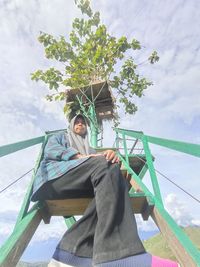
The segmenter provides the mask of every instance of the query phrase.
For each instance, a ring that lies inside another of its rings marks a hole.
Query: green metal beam
[[[30,205],[30,197],[32,193],[32,185],[34,180],[32,179],[27,191],[24,198],[23,203],[22,205],[19,213],[17,219],[15,226],[15,230],[18,226],[18,225],[22,219],[26,216]],[[33,177],[34,179],[34,174]]]
[[[123,138],[124,151],[125,153],[126,162],[129,164],[129,160],[127,146],[125,136],[125,134],[122,134]]]
[[[50,136],[59,132],[61,132],[66,131],[67,133],[67,128],[63,128],[63,129],[48,131],[45,131],[45,134],[49,136]]]
[[[82,97],[81,99],[78,95],[76,97],[80,105],[81,111],[86,118],[88,118],[88,119],[90,123],[90,145],[95,148],[99,147],[98,146],[98,134],[100,130],[98,124],[97,117],[95,109],[95,106],[93,102],[88,98],[90,105],[89,103],[89,107],[86,111],[86,109],[82,101]]]
[[[116,132],[116,136],[115,143],[116,149],[119,149],[119,136],[118,132]]]
[[[44,140],[44,136],[40,136],[40,137],[35,138],[19,142],[2,146],[0,148],[0,157],[2,157],[4,156],[15,152],[32,146],[43,142]]]
[[[118,154],[120,158],[128,172],[132,175],[131,179],[135,180],[148,198],[152,200],[156,208],[159,213],[164,219],[167,225],[170,229],[172,233],[176,236],[176,238],[184,249],[186,250],[187,254],[191,257],[193,261],[200,264],[200,253],[198,249],[195,246],[187,235],[177,224],[164,208],[163,205],[159,199],[151,193],[145,185],[141,180],[140,178],[132,169],[127,163],[125,159],[123,158],[121,154]],[[200,265],[196,265],[199,266],[200,266]]]
[[[181,152],[192,155],[198,157],[200,157],[200,146],[199,144],[195,144],[184,142],[173,140],[160,138],[146,135],[143,134],[143,132],[130,130],[118,128],[114,128],[114,130],[118,133],[124,134],[128,136],[137,138],[141,140],[143,135],[144,136],[146,137],[148,142],[159,145],[165,147]]]
[[[143,167],[142,169],[138,175],[138,177],[142,180],[148,169],[147,162]],[[131,187],[131,190],[130,188],[129,193],[135,193],[135,191],[133,187]]]
[[[162,205],[163,205],[162,199],[161,195],[157,178],[153,163],[152,158],[152,157],[148,143],[147,139],[144,135],[142,139],[142,140],[145,153],[148,167],[150,175],[153,188],[155,195],[159,200]]]
[[[189,143],[172,140],[155,137],[150,136],[146,136],[148,141],[148,142],[159,145],[165,147],[181,152],[192,155],[198,157],[200,157],[200,145],[196,144]]]
[[[98,147],[98,136],[99,130],[95,108],[94,104],[92,104],[94,103],[90,104],[88,118],[89,116],[90,123],[91,141],[90,139],[91,143],[91,146],[95,148]]]
[[[0,249],[0,266],[3,267],[12,267],[16,266],[17,263],[31,238],[38,226],[41,220],[41,216],[39,211],[39,207],[36,203],[32,208],[18,225],[15,229],[11,235]]]
[[[143,179],[143,178],[146,173],[148,169],[147,163],[145,163],[145,164],[140,172],[138,176],[141,178],[139,179]]]
[[[124,129],[118,128],[114,128],[114,132],[115,131],[118,133],[125,134],[125,135],[139,139],[141,139],[143,135],[143,132],[141,131],[135,131]]]
[[[148,189],[145,185],[140,178],[133,170],[128,164],[121,154],[119,152],[117,153],[119,157],[122,162],[124,167],[125,167],[129,174],[131,174],[131,179],[135,180],[140,187],[143,192],[144,192],[146,196],[149,196],[153,198],[154,197],[153,195]]]
[[[75,217],[71,217],[69,218],[65,218],[65,222],[68,228],[69,229],[76,221]]]
[[[32,193],[34,180],[35,178],[35,174],[40,164],[41,160],[43,156],[43,150],[45,145],[48,140],[49,135],[45,135],[44,141],[40,150],[40,152],[38,157],[34,168],[34,172],[32,176],[32,178],[27,191],[22,204],[20,211],[18,215],[17,221],[15,227],[17,227],[18,223],[22,220],[25,215],[26,215],[30,205],[30,200]]]

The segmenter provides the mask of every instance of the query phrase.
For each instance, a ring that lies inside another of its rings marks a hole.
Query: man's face
[[[78,117],[75,119],[74,128],[74,132],[79,135],[84,136],[86,133],[86,125],[84,119],[82,117]]]

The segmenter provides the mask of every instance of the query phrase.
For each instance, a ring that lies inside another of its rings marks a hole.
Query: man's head
[[[85,136],[85,135],[87,131],[86,122],[83,116],[81,115],[79,115],[75,118],[73,130],[74,132],[75,133],[81,136]]]

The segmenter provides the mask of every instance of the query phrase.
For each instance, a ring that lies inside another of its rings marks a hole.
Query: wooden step
[[[146,158],[144,154],[136,154],[138,155],[131,154],[133,155],[129,155],[129,164],[130,166],[138,176],[141,171],[143,167],[146,163]],[[118,150],[115,148],[111,148],[107,147],[109,148],[100,148],[96,149],[97,154],[98,153],[102,153],[108,149],[110,149],[114,151]],[[126,171],[125,168],[121,162],[120,163],[121,169],[123,173]],[[125,156],[123,154],[123,156],[125,160]],[[153,156],[152,159],[154,160]]]
[[[53,200],[48,200],[44,202],[43,212],[43,218],[46,223],[48,223],[48,219],[46,218],[53,216],[70,216],[83,215],[84,212],[88,205],[92,199],[90,198],[77,198],[75,199]],[[133,211],[136,214],[142,214],[144,220],[147,220],[154,206],[152,202],[143,194],[145,193],[135,193],[130,195]]]
[[[137,155],[137,157],[135,156],[129,156],[129,164],[130,166],[137,175],[139,175],[139,174],[141,171],[146,162],[146,159],[144,155]],[[121,168],[122,172],[126,171],[125,170],[125,168],[122,163]]]
[[[140,155],[141,160],[137,157],[129,157],[129,164],[133,171],[134,171],[138,176],[146,163],[146,160],[144,155]],[[129,173],[127,171],[124,165],[122,163],[120,168],[122,173],[124,177],[127,180],[129,188],[130,191],[131,187],[137,192],[141,191],[141,189],[137,183],[132,179],[131,178],[132,175]]]

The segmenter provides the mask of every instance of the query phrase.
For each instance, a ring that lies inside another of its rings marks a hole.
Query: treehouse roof
[[[89,98],[91,102],[93,102],[94,103],[97,116],[97,118],[100,122],[103,120],[112,120],[114,117],[114,98],[110,89],[107,81],[96,81],[90,86],[83,87],[81,88],[71,89],[66,92],[67,97],[66,100],[68,102],[76,102],[76,98],[77,94],[80,98],[81,96],[82,101],[85,106],[89,105],[89,100],[86,98]],[[72,117],[76,114],[76,110],[72,107],[71,113],[68,117]]]

